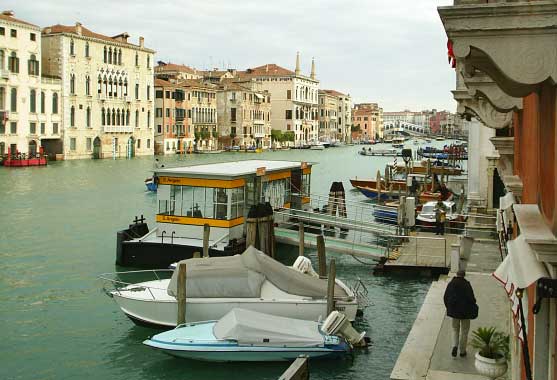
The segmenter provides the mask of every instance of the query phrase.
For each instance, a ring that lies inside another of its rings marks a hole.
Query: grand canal
[[[2,206],[0,221],[0,316],[2,326],[0,379],[48,379],[93,378],[118,379],[276,379],[289,364],[214,364],[175,359],[153,351],[140,342],[156,331],[133,325],[118,309],[115,303],[101,291],[101,283],[95,278],[99,273],[115,271],[116,231],[128,225],[135,215],[144,214],[152,226],[156,195],[146,192],[143,182],[153,165],[153,157],[127,159],[86,160],[55,162],[46,167],[16,169],[0,168],[0,202]],[[372,275],[372,265],[362,264],[350,257],[338,257],[337,274],[349,283],[360,277],[369,290],[369,305],[356,326],[367,331],[374,344],[365,352],[357,352],[354,357],[343,360],[311,363],[311,379],[387,379],[428,289],[430,279]],[[228,160],[259,159],[285,159],[317,162],[312,175],[312,192],[326,194],[332,181],[343,181],[348,199],[365,201],[364,196],[350,190],[348,179],[352,177],[371,178],[393,158],[365,157],[357,154],[358,146],[327,149],[323,151],[296,150],[258,154],[228,153],[217,155],[190,155],[159,158],[168,166],[186,165]],[[282,252],[285,260],[295,252],[285,247]]]

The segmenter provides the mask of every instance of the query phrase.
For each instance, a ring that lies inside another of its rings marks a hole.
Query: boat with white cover
[[[229,257],[194,258],[181,261],[187,265],[186,279],[186,322],[217,320],[236,307],[269,314],[307,320],[315,320],[326,315],[327,305],[327,281],[312,274],[311,263],[308,258],[299,258],[293,267],[286,266],[250,246],[243,254]],[[177,315],[177,281],[178,271],[173,271],[171,279],[159,279],[131,284],[114,279],[109,273],[99,277],[109,282],[113,289],[105,289],[108,295],[113,298],[123,312],[136,323],[167,327],[176,327]],[[350,321],[354,320],[358,309],[357,295],[341,281],[337,279],[334,293],[335,299],[335,309],[345,314]]]
[[[230,361],[278,361],[293,360],[300,355],[306,355],[310,358],[320,358],[343,355],[350,352],[352,346],[342,337],[328,334],[327,327],[333,324],[321,324],[317,322],[275,316],[238,308],[234,308],[218,321],[210,321],[182,324],[174,329],[158,334],[142,342],[146,345],[164,352],[173,356],[198,360],[223,362]],[[361,339],[364,333],[355,338]]]

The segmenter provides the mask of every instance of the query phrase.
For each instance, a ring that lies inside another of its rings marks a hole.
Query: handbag
[[[479,311],[479,306],[476,304],[478,303],[474,303],[471,308],[470,319],[476,319],[478,317]]]

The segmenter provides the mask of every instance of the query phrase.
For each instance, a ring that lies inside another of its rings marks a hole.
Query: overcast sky
[[[111,36],[126,31],[131,35],[131,41],[136,43],[139,35],[145,36],[145,46],[157,51],[156,60],[170,61],[202,69],[217,67],[244,69],[272,62],[294,71],[296,51],[300,51],[302,72],[309,76],[311,59],[315,56],[317,78],[321,81],[320,88],[334,89],[351,95],[354,102],[378,102],[385,111],[434,108],[454,111],[456,105],[449,90],[454,88],[454,71],[447,63],[445,33],[435,7],[452,4],[451,0],[290,0],[285,1],[199,0],[192,1],[142,0],[126,1],[8,0],[3,2],[4,9],[13,9],[16,17],[44,27],[55,24],[73,25],[77,20],[92,31]]]

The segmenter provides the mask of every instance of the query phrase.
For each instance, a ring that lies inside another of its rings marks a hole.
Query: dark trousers
[[[445,229],[445,227],[444,222],[436,222],[435,229],[436,235],[441,234],[439,235],[444,235]]]

